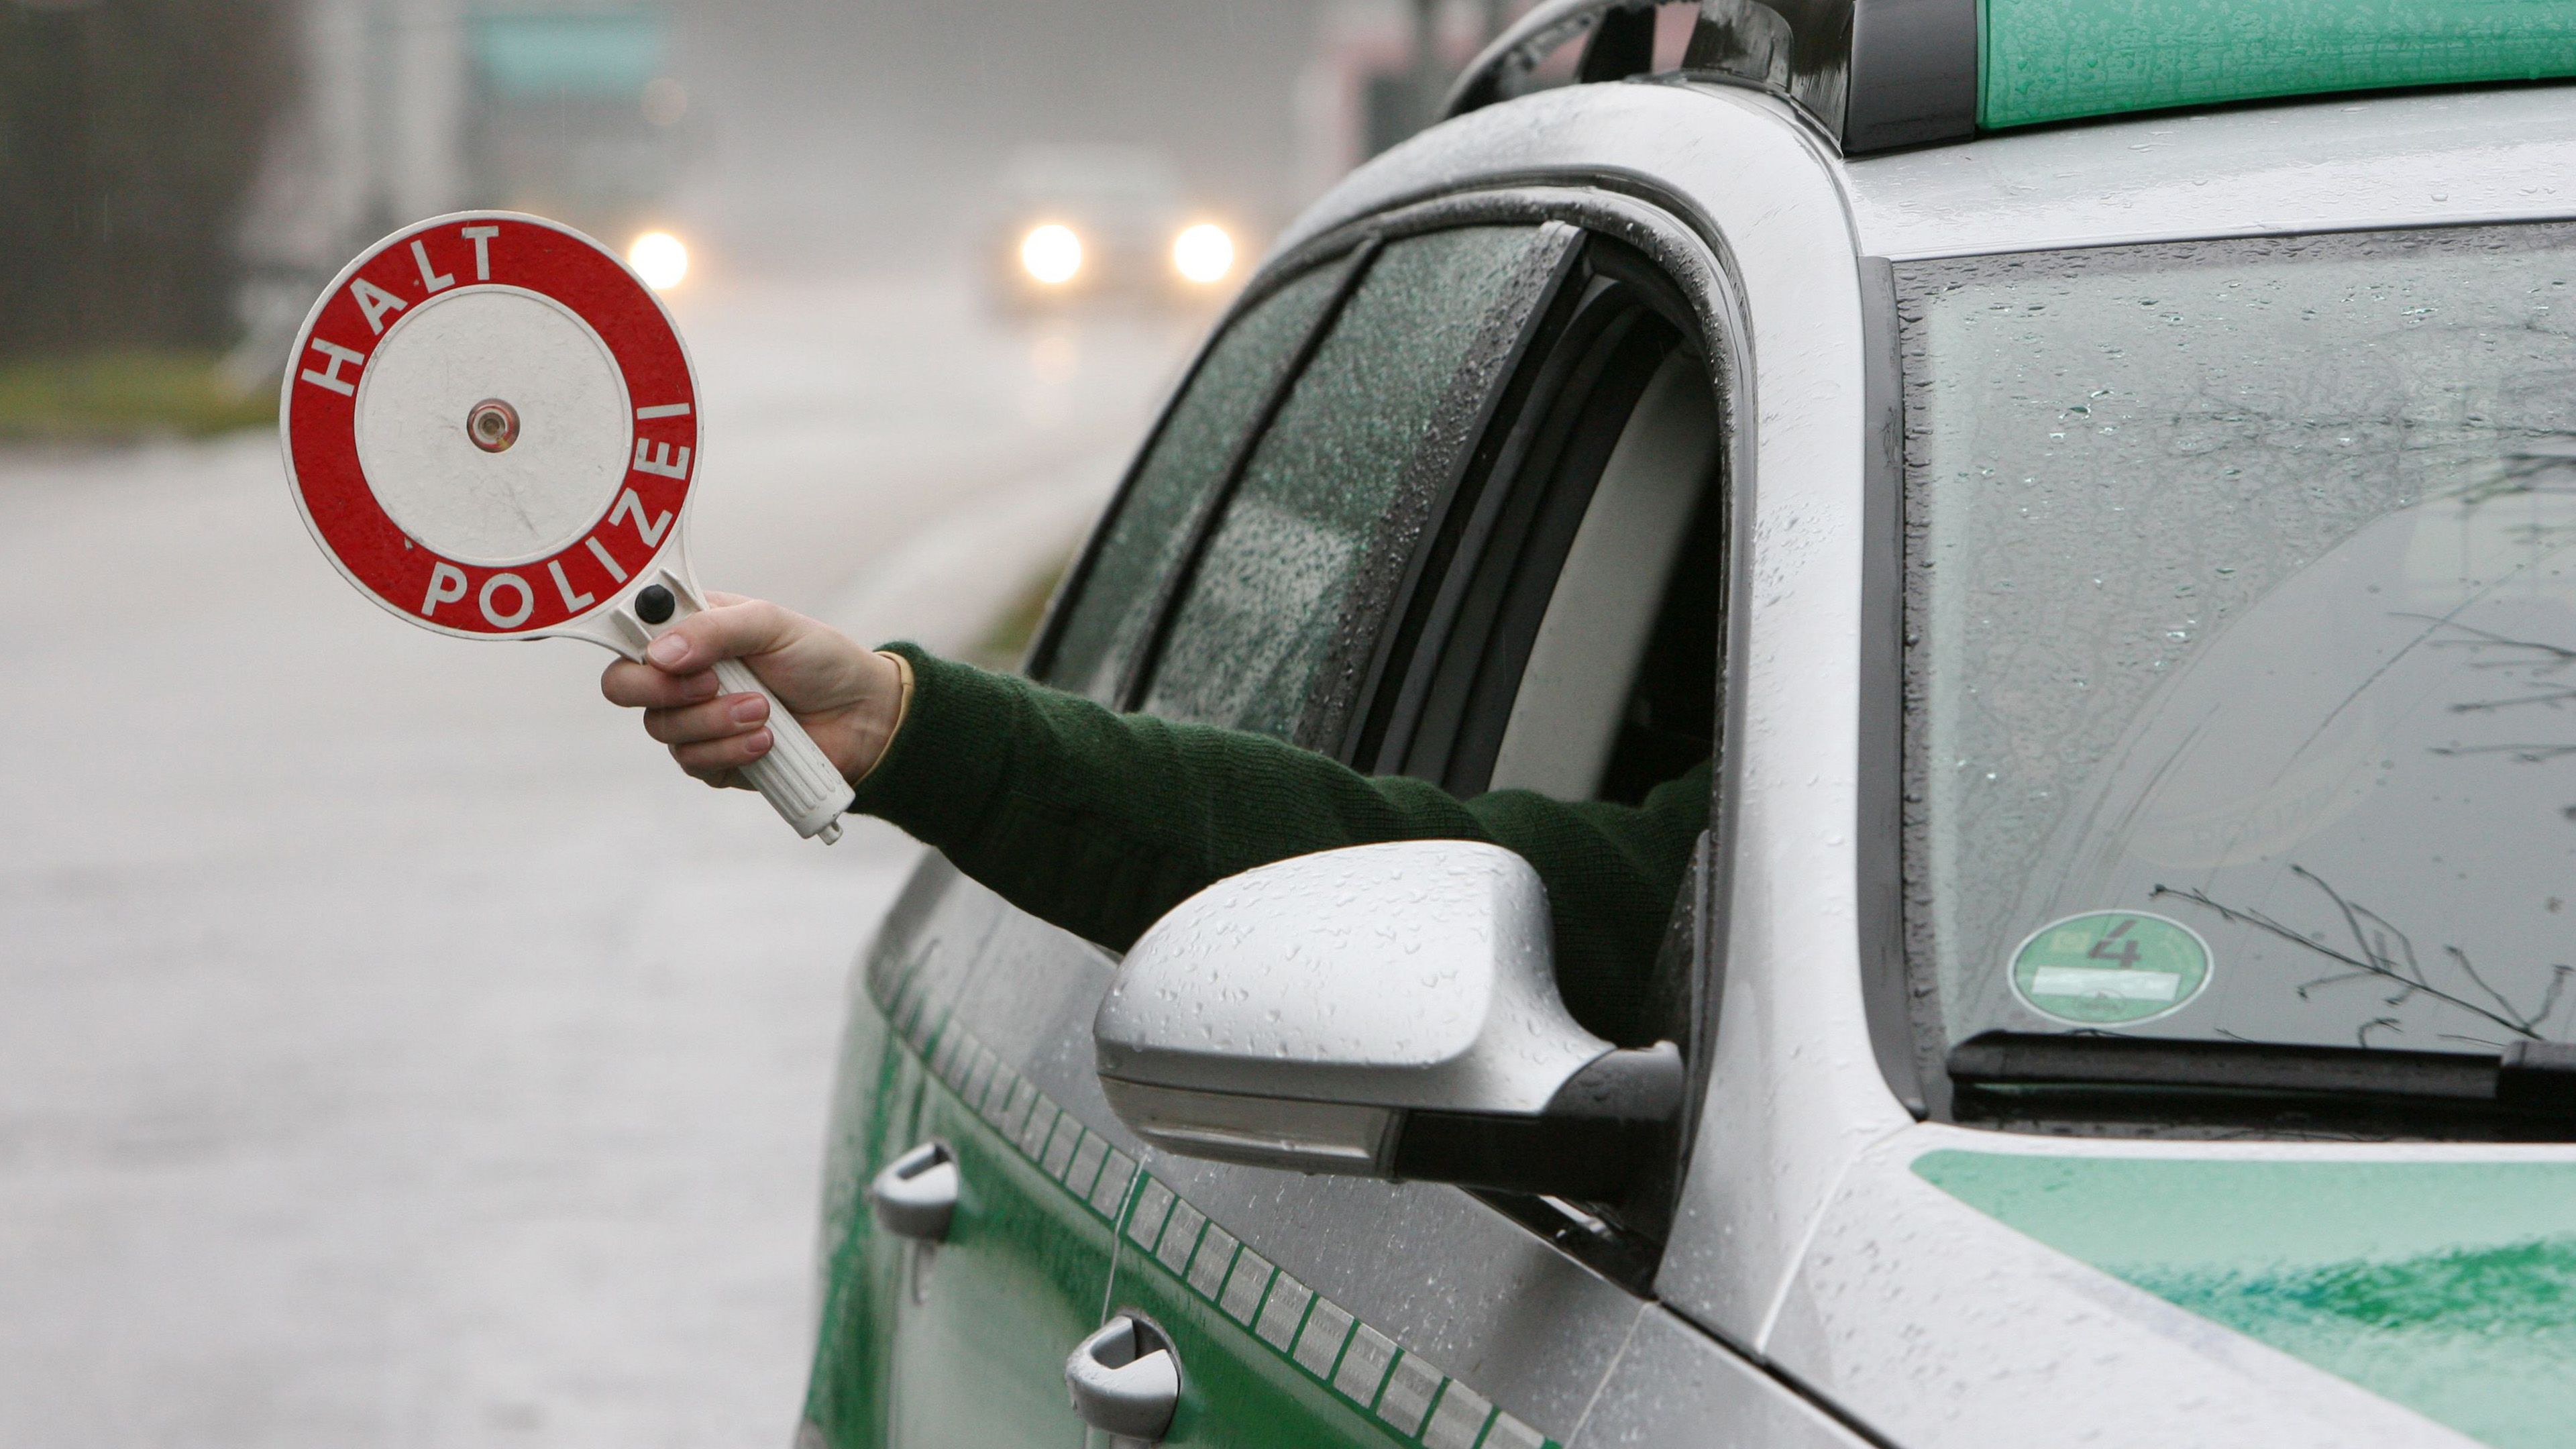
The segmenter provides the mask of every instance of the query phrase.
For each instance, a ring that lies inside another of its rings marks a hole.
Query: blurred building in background
[[[298,75],[285,0],[121,0],[115,2],[0,0],[0,357],[86,348],[213,347],[229,334],[236,223],[278,117],[291,100]]]
[[[1299,191],[1314,195],[1360,162],[1383,151],[1430,123],[1452,76],[1525,5],[1519,0],[1475,0],[1471,3],[1444,3],[1440,0],[1343,0],[1326,11],[1313,54],[1299,76]]]
[[[994,239],[1020,236],[996,217],[1026,213],[1030,155],[1125,154],[1175,180],[1153,228],[1219,222],[1240,257],[1204,295],[1230,290],[1278,224],[1345,171],[1427,123],[1450,78],[1527,0],[989,0],[928,5],[914,0],[0,0],[0,362],[122,349],[190,356],[229,349],[231,381],[244,398],[275,373],[280,352],[319,286],[365,242],[406,221],[468,206],[503,206],[556,216],[622,247],[645,228],[668,228],[733,275],[862,270],[993,274]]]
[[[662,8],[584,0],[513,0],[497,7],[460,0],[0,0],[0,436],[36,434],[81,412],[162,412],[186,431],[248,417],[315,291],[360,245],[401,222],[470,204],[544,211],[621,240],[661,206],[676,177],[686,93],[670,74],[671,18]]]
[[[550,215],[620,242],[657,220],[679,167],[679,123],[687,116],[688,91],[671,72],[670,23],[659,10],[559,10],[471,14],[466,28],[469,106],[461,128],[466,184],[477,203]]]
[[[271,137],[259,186],[242,219],[240,304],[244,361],[268,358],[284,345],[320,284],[365,242],[413,219],[466,207],[502,207],[550,215],[622,245],[657,216],[677,176],[688,95],[672,71],[672,24],[663,8],[592,0],[522,0],[497,7],[452,0],[296,0],[294,33],[303,84]]]

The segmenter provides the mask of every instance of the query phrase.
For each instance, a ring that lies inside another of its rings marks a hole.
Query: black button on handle
[[[1067,1361],[1065,1375],[1074,1411],[1084,1424],[1116,1439],[1146,1444],[1158,1443],[1169,1430],[1181,1391],[1179,1364],[1167,1340],[1152,1326],[1122,1313],[1080,1343]]]

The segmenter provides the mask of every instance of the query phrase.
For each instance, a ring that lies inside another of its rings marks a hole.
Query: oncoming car
[[[805,1445],[2058,1445],[2558,1445],[2576,1420],[2576,945],[2576,88],[2564,9],[2363,8],[1937,0],[1707,5],[1680,69],[1650,71],[1635,8],[1565,0],[1536,10],[1467,73],[1447,121],[1352,175],[1283,236],[1187,374],[1054,606],[1028,669],[1112,705],[1261,731],[1445,787],[1625,801],[1713,756],[1711,815],[1633,1021],[1574,1021],[1549,981],[1546,896],[1518,857],[1455,841],[1369,846],[1270,865],[1203,891],[1118,959],[1024,916],[929,856],[860,963],[837,1091]],[[1587,46],[1578,84],[1515,97],[1511,78],[1569,39]]]
[[[1086,300],[1113,298],[1157,304],[1213,305],[1244,272],[1238,233],[1203,205],[1193,205],[1169,160],[1149,150],[1101,145],[1055,145],[1024,148],[1012,156],[1000,176],[998,210],[989,227],[984,271],[989,296],[1005,310],[1030,312]]]

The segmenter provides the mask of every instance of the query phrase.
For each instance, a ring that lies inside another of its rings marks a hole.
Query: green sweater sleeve
[[[1633,1039],[1649,972],[1696,838],[1705,825],[1710,782],[1707,764],[1656,788],[1639,808],[1600,802],[1570,804],[1514,789],[1460,801],[1420,779],[1365,776],[1327,757],[1262,735],[1110,711],[1084,698],[894,645],[914,665],[916,689],[905,722],[883,758],[858,787],[852,809],[883,818],[944,853],[956,867],[1029,913],[1112,950],[1125,950],[1159,915],[1208,884],[1258,865],[1336,847],[1398,840],[1467,839],[1503,845],[1530,860],[1550,892],[1560,990],[1576,1018],[1613,1041]]]

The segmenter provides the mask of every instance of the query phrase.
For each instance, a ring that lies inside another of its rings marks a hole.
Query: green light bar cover
[[[1980,128],[1995,129],[2109,114],[2317,93],[2576,76],[2576,0],[1981,0]]]

